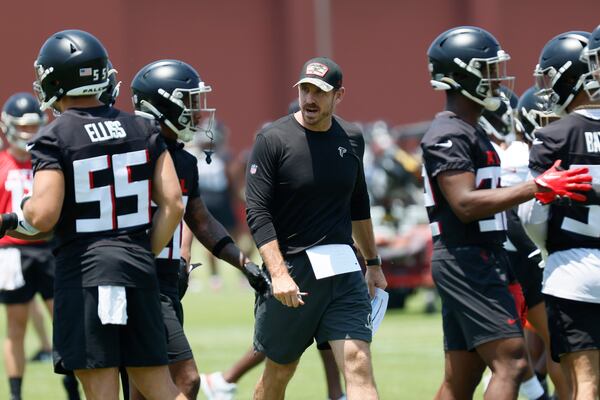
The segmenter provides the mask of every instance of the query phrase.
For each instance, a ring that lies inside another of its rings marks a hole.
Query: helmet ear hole
[[[450,73],[451,78],[458,82],[460,82],[465,80],[468,78],[467,74],[460,72],[455,72],[451,74]]]

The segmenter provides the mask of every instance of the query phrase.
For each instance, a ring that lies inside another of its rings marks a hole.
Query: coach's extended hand
[[[0,214],[0,238],[4,237],[6,233],[7,230],[13,230],[17,228],[18,224],[18,218],[16,214],[14,213],[2,213],[4,214]]]
[[[535,197],[543,204],[547,204],[551,202],[557,197],[567,197],[573,200],[582,202],[588,199],[586,196],[580,193],[575,193],[572,191],[588,191],[592,189],[591,183],[592,177],[588,173],[588,168],[582,167],[566,170],[558,170],[562,160],[557,160],[552,167],[534,179],[535,183],[539,186],[548,190],[536,192]]]
[[[242,272],[243,272],[252,288],[261,296],[267,297],[272,294],[271,285],[271,281],[266,271],[261,268],[256,264],[250,261],[244,264]]]
[[[279,302],[288,307],[296,308],[305,304],[301,297],[308,294],[306,293],[302,293],[297,285],[286,269],[284,272],[276,276],[271,276],[272,289],[273,295]]]

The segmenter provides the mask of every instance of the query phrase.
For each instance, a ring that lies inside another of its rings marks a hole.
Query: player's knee
[[[346,352],[344,356],[344,373],[347,380],[357,380],[366,381],[370,380],[371,372],[371,364],[370,355],[368,351],[361,349],[357,349],[353,351]]]
[[[526,358],[524,356],[520,357],[515,357],[508,360],[498,365],[494,372],[497,375],[515,381],[521,381],[527,372],[528,368],[528,363]]]
[[[298,364],[297,362],[286,364],[279,364],[272,362],[267,362],[265,370],[265,375],[275,380],[280,381],[288,381],[293,375],[295,371]]]
[[[22,341],[24,338],[26,330],[26,322],[19,319],[15,319],[9,321],[7,328],[7,337],[14,341]]]
[[[522,357],[514,361],[515,375],[516,377],[520,382],[527,372],[529,367],[527,359],[524,357]]]

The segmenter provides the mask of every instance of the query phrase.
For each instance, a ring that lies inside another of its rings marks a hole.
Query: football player
[[[560,364],[566,376],[571,377],[572,399],[589,399],[598,397],[600,370],[600,229],[596,215],[600,215],[598,184],[600,168],[600,99],[592,94],[598,90],[600,81],[590,79],[594,74],[589,74],[587,63],[581,60],[581,56],[590,60],[592,72],[597,58],[597,49],[600,44],[600,35],[597,31],[591,41],[589,32],[573,31],[560,34],[549,41],[543,48],[534,74],[539,90],[538,95],[547,100],[552,109],[561,119],[535,131],[535,136],[529,158],[529,168],[533,176],[539,175],[559,157],[563,162],[562,167],[573,169],[586,166],[594,178],[592,183],[594,190],[589,193],[585,203],[556,202],[546,205],[533,201],[521,206],[520,215],[530,236],[548,255],[545,261],[543,289],[548,317],[552,358]],[[590,100],[586,91],[592,95]]]
[[[10,400],[21,400],[21,386],[25,367],[24,340],[29,311],[29,304],[36,294],[40,293],[50,314],[52,314],[53,301],[54,261],[50,246],[44,241],[27,241],[6,236],[0,239],[0,303],[6,304],[7,332],[4,348],[4,360],[9,382]],[[47,115],[40,110],[38,101],[32,94],[23,92],[12,95],[3,106],[0,125],[8,140],[8,147],[0,152],[0,187],[0,212],[9,213],[18,210],[23,197],[30,194],[32,186],[32,178],[31,157],[25,148],[27,143],[47,121]]]
[[[189,247],[181,248],[184,221],[194,235],[214,256],[227,262],[244,273],[255,290],[262,295],[267,295],[270,285],[267,275],[241,252],[223,226],[210,214],[200,196],[197,159],[183,148],[183,142],[189,142],[197,134],[212,135],[211,129],[215,110],[207,106],[207,95],[212,88],[205,84],[193,67],[179,60],[159,60],[146,65],[135,76],[131,85],[134,105],[137,115],[156,120],[161,124],[161,131],[174,163],[183,194],[185,214],[168,246],[156,258],[160,287],[163,318],[167,333],[169,361],[169,366],[173,379],[180,389],[191,399],[195,399],[198,393],[200,380],[192,352],[183,330],[183,311],[178,292],[178,274],[181,256],[186,257],[185,265],[189,265]],[[131,398],[140,398],[139,393],[133,392]]]
[[[506,225],[504,211],[543,192],[549,197],[557,194],[578,198],[571,190],[590,189],[589,176],[582,175],[583,169],[567,172],[551,169],[536,179],[506,188],[498,188],[500,179],[500,159],[478,122],[483,109],[495,110],[501,105],[500,84],[509,85],[513,79],[506,75],[505,64],[510,58],[491,34],[477,27],[457,27],[440,34],[429,47],[428,56],[433,89],[446,91],[446,109],[437,115],[422,140],[425,200],[433,237],[432,275],[442,301],[445,359],[445,376],[436,399],[471,398],[486,364],[493,373],[485,398],[512,399],[517,398],[519,385],[526,371],[525,347],[515,303],[509,291],[506,276],[509,262],[503,247]]]
[[[518,208],[507,209],[507,235],[511,248],[506,248],[518,280],[522,287],[527,309],[527,320],[542,340],[549,355],[550,343],[545,306],[541,289],[542,283],[541,252],[525,233],[518,215]],[[535,137],[535,131],[560,118],[550,110],[546,110],[547,102],[535,94],[539,90],[534,86],[526,90],[521,96],[515,109],[515,126],[516,140],[507,148],[502,159],[502,186],[511,186],[526,180],[528,175],[529,150]],[[562,372],[559,364],[553,361],[550,357],[546,357],[546,366],[552,380],[559,399],[568,398],[568,384]],[[531,349],[531,345],[528,338],[528,348]]]
[[[54,364],[56,372],[74,371],[83,386],[87,399],[118,399],[118,366],[125,366],[131,378],[146,397],[153,399],[186,399],[171,380],[167,366],[166,340],[162,318],[154,256],[160,253],[172,236],[183,214],[181,190],[173,164],[157,124],[104,105],[98,98],[108,85],[107,51],[92,34],[78,30],[66,30],[51,35],[42,46],[34,66],[37,77],[35,85],[43,109],[53,108],[60,116],[42,129],[28,147],[31,154],[34,174],[32,196],[24,199],[17,213],[2,214],[0,230],[13,229],[24,235],[54,231],[55,241],[56,269],[54,306]],[[152,218],[151,201],[160,206]]]
[[[541,259],[540,252],[524,231],[518,216],[518,208],[514,207],[506,210],[507,222],[507,239],[504,244],[510,263],[507,275],[509,289],[515,298],[517,309],[521,315],[522,328],[528,320],[544,340],[548,338],[547,321],[541,291],[541,270],[539,266]],[[515,129],[515,112],[520,109],[522,116],[531,112],[533,93],[525,93],[525,102],[521,102],[516,95],[505,87],[501,87],[503,101],[496,111],[484,110],[479,122],[488,135],[500,158],[501,164],[501,187],[508,187],[524,182],[528,175],[529,146],[522,131]],[[527,358],[530,364],[520,387],[520,394],[529,399],[543,399],[545,395],[543,387],[534,372],[531,361]],[[558,364],[554,363],[548,358],[550,369],[559,393],[565,394],[566,385]],[[551,112],[544,112],[545,120],[549,120]]]

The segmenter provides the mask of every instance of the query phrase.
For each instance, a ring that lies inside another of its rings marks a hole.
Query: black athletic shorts
[[[539,266],[542,257],[539,255],[529,258],[529,254],[519,251],[508,251],[507,253],[514,272],[518,281],[522,287],[527,307],[531,308],[543,302],[542,285],[543,271]]]
[[[272,361],[282,364],[288,364],[298,359],[315,339],[322,349],[324,343],[333,340],[353,339],[371,342],[372,334],[370,322],[371,308],[370,299],[362,271],[358,271],[317,280],[314,274],[307,256],[304,252],[297,255],[285,257],[289,272],[301,291],[309,294],[303,298],[305,304],[297,308],[291,308],[282,304],[272,296],[266,299],[258,297],[255,306],[255,323],[254,346],[257,351],[262,352]]]
[[[25,284],[23,287],[13,290],[0,290],[0,303],[5,304],[22,304],[27,303],[34,297],[36,293],[40,293],[44,300],[53,299],[54,291],[53,287],[54,283],[55,261],[50,245],[27,245],[25,246],[13,246],[21,252],[21,263]]]
[[[170,364],[186,360],[192,359],[193,355],[192,351],[183,329],[183,309],[177,292],[169,292],[161,291],[160,298],[162,313],[166,334],[168,359]]]
[[[466,350],[471,351],[480,345],[494,340],[522,336],[522,329],[514,300],[508,289],[507,274],[509,263],[505,250],[501,247],[465,246],[434,250],[432,264],[432,275],[442,301],[442,310],[445,351]]]
[[[560,362],[560,357],[565,354],[586,350],[600,350],[600,304],[583,302],[555,297],[548,295],[544,295],[548,319],[551,343],[551,353],[552,359],[556,362]]]
[[[85,288],[64,288],[56,289],[54,301],[53,345],[55,373],[63,373],[71,370],[116,367],[136,367],[168,365],[166,344],[165,327],[163,321],[158,288],[150,289],[126,288],[128,320],[126,325],[102,324],[98,315],[98,287],[87,287]]]

